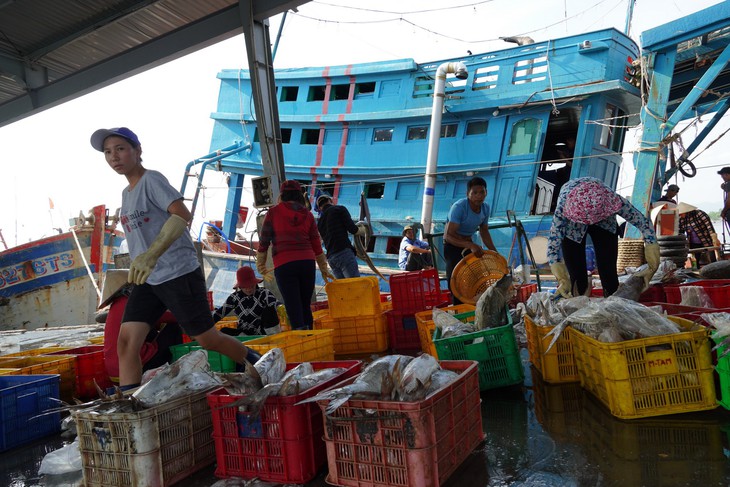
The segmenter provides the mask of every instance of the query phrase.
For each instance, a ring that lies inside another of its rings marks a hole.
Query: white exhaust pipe
[[[427,158],[427,165],[425,175],[423,199],[421,218],[422,230],[421,238],[424,238],[423,233],[432,233],[432,217],[434,193],[435,188],[442,115],[444,104],[446,75],[451,72],[459,79],[466,79],[468,75],[468,70],[463,62],[448,62],[440,65],[437,70],[434,91]]]

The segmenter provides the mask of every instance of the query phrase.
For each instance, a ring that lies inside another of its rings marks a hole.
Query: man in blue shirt
[[[428,243],[419,239],[415,238],[413,227],[409,225],[404,227],[403,232],[403,238],[400,244],[398,265],[402,270],[413,271],[432,268],[432,255]]]

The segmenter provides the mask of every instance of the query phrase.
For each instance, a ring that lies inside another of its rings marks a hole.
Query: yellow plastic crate
[[[574,329],[571,335],[581,386],[593,394],[618,418],[629,419],[713,409],[717,407],[708,331],[704,328],[692,331],[692,321],[670,316],[671,320],[687,331],[679,333],[613,343],[600,342]]]
[[[50,356],[39,355],[35,356],[22,356],[0,357],[0,368],[20,368],[15,375],[39,375],[60,374],[60,397],[63,401],[72,402],[75,389],[76,373],[75,367],[76,357],[73,355],[56,355]]]
[[[380,314],[382,310],[378,278],[372,276],[354,278],[338,279],[325,284],[325,291],[328,297],[329,315],[333,318],[351,318],[366,315],[375,315]]]
[[[103,344],[104,342],[104,337],[102,334],[101,336],[93,337],[88,339],[88,342],[91,344]]]
[[[216,322],[214,326],[219,330],[226,328],[231,328],[235,329],[238,325],[238,316],[227,316]]]
[[[56,352],[70,349],[72,347],[43,347],[41,348],[29,349],[27,350],[5,354],[3,354],[0,358],[13,357],[27,357],[43,355],[53,352]]]
[[[381,312],[376,314],[344,318],[335,318],[330,315],[324,315],[315,321],[313,328],[317,330],[329,329],[333,331],[333,341],[335,354],[339,357],[372,353],[379,353],[388,349],[389,341],[387,318],[386,314]]]
[[[333,344],[333,330],[293,330],[251,340],[244,342],[246,346],[262,354],[274,348],[281,348],[287,363],[298,362],[325,361],[334,361],[335,351]]]
[[[546,351],[554,336],[546,336],[555,326],[538,326],[529,316],[525,315],[525,325],[530,361],[542,375],[543,380],[551,384],[576,382],[580,380],[575,362],[572,343],[570,337],[571,328],[566,328],[554,345],[547,353]]]
[[[20,375],[19,371],[21,370],[18,368],[0,368],[0,375]]]
[[[428,310],[420,312],[414,314],[416,320],[422,351],[431,355],[436,358],[438,357],[433,341],[433,334],[435,330],[435,325],[432,318],[432,310]],[[475,311],[475,306],[468,304],[462,304],[441,308],[440,309],[453,315],[458,314]]]

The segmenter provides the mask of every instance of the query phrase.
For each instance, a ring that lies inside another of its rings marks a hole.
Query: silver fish
[[[395,371],[397,375],[394,379],[396,380],[395,395],[395,399],[408,402],[423,398],[430,385],[432,374],[441,368],[438,361],[432,356],[428,354],[422,354],[410,361],[402,371]]]
[[[352,397],[379,397],[388,398],[392,396],[395,385],[393,380],[394,370],[399,370],[411,361],[412,357],[400,355],[388,355],[377,359],[369,364],[358,376],[353,383],[343,387],[326,391],[297,403],[302,404],[322,400],[329,400],[329,405],[324,409],[327,416],[332,414]]]
[[[616,291],[612,296],[628,299],[638,302],[645,285],[644,279],[633,274],[621,283]]]
[[[253,367],[247,367],[245,372],[225,373],[214,373],[222,382],[227,393],[233,395],[246,395],[251,394],[259,390],[263,387],[260,376]]]
[[[279,396],[297,395],[321,383],[329,380],[342,374],[347,369],[340,367],[322,369],[297,379],[290,381],[287,385],[283,385],[279,392]]]
[[[498,327],[507,324],[507,315],[506,315],[508,303],[511,297],[512,289],[512,277],[509,273],[505,275],[489,287],[479,298],[476,303],[475,318],[475,330]]]
[[[192,392],[200,391],[217,385],[221,385],[221,381],[211,372],[207,357],[207,352],[203,350],[196,350],[188,353],[173,363],[162,366],[152,378],[137,389],[132,395],[145,407],[150,407],[162,404],[176,398],[181,397]]]
[[[273,348],[266,352],[253,366],[260,376],[262,385],[264,386],[278,382],[281,380],[285,373],[286,363],[283,352],[280,348]]]
[[[455,372],[449,370],[443,369],[438,370],[434,371],[430,378],[430,384],[426,392],[426,397],[427,397],[437,391],[456,380],[459,376],[459,374]]]

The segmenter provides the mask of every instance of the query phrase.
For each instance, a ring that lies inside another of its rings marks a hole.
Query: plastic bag
[[[82,470],[82,463],[78,436],[73,442],[59,449],[46,454],[42,459],[39,471],[39,475],[59,475]]]
[[[715,308],[714,304],[702,286],[681,286],[679,288],[681,296],[681,305],[706,308]]]
[[[718,312],[716,313],[704,313],[700,315],[702,319],[706,321],[710,326],[716,330],[714,334],[715,338],[720,338],[730,336],[730,313],[724,312]]]

